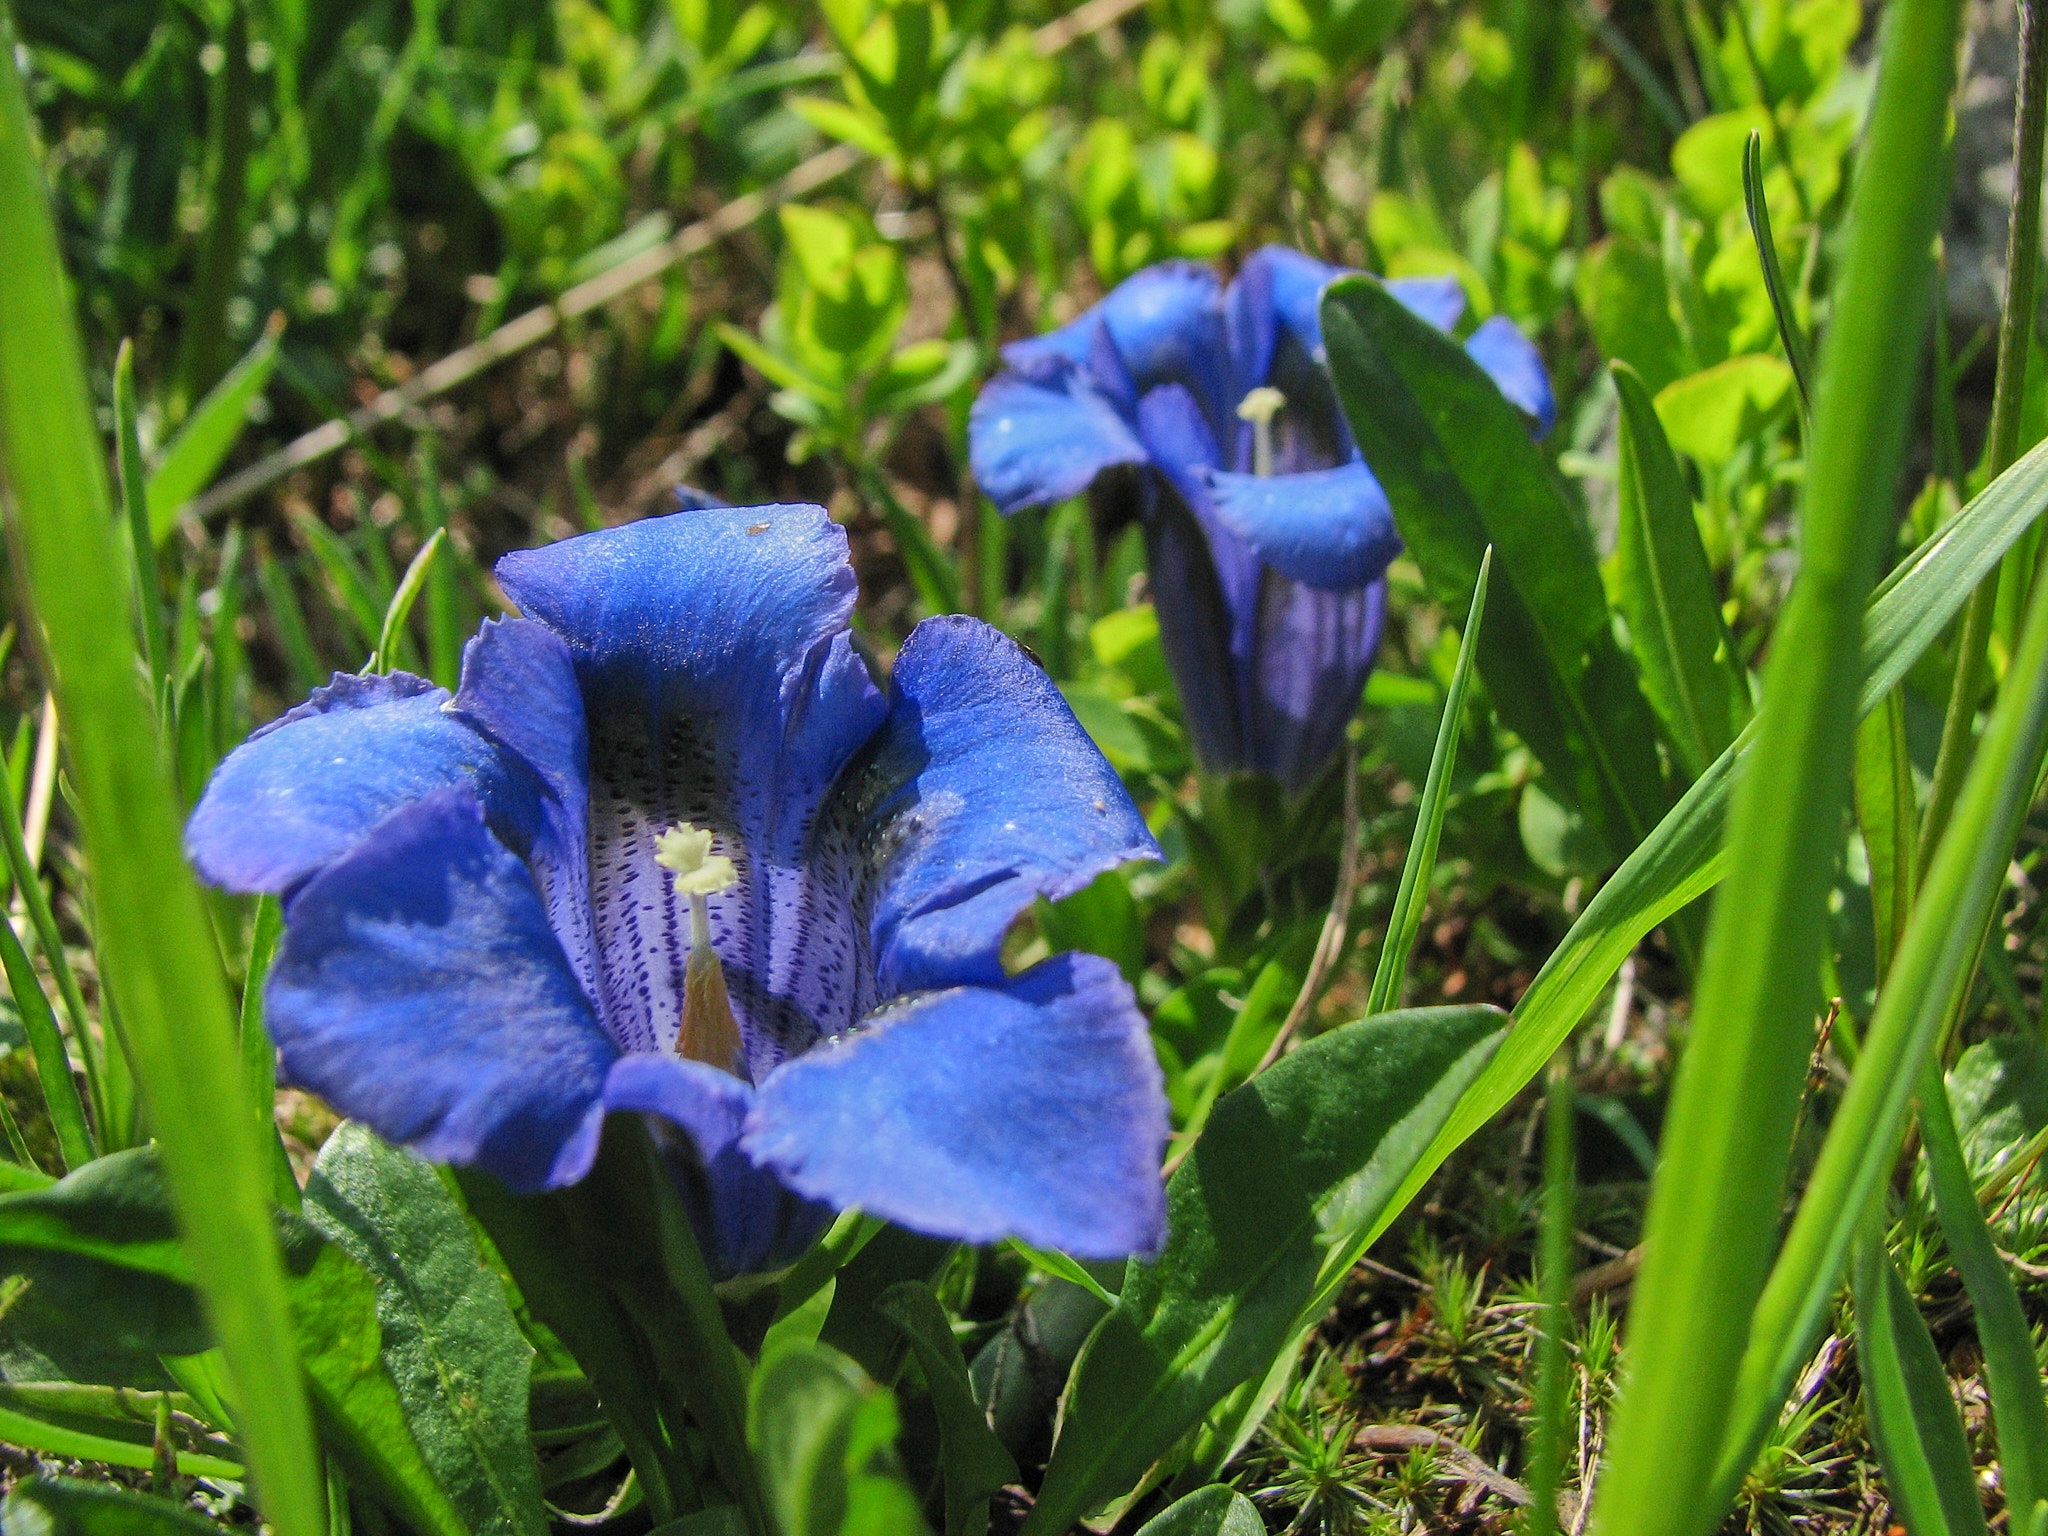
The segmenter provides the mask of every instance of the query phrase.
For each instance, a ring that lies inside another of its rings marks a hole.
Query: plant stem
[[[2006,300],[2000,323],[1992,414],[1984,456],[1985,483],[1995,479],[2017,458],[2037,291],[2044,156],[2044,123],[2048,123],[2048,26],[2044,26],[2040,0],[2021,0],[2019,11],[2019,57],[2014,136],[2015,189],[2008,231]],[[1958,644],[1956,668],[1944,720],[1941,744],[1921,828],[1917,860],[1924,875],[1952,810],[1973,751],[1975,715],[1987,680],[1988,644],[1996,616],[1999,575],[1993,571],[1974,593]]]
[[[1696,998],[1691,1038],[1677,1078],[1650,1207],[1629,1335],[1631,1378],[1615,1416],[1593,1527],[1606,1536],[1702,1536],[1720,1521],[1714,1466],[1755,1304],[1772,1258],[1828,923],[1826,904],[1838,858],[1855,720],[1862,610],[1872,588],[1903,460],[1913,377],[1897,365],[1901,349],[1920,345],[1930,293],[1930,250],[1945,191],[1941,172],[1958,14],[1957,0],[1902,0],[1888,8],[1874,105],[1856,173],[1833,321],[1822,350],[1802,524],[1801,570],[1773,644],[1755,745],[1736,788],[1728,845],[1732,865],[1745,874],[1718,894]]]

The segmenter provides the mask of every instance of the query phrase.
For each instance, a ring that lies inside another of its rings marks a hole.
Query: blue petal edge
[[[923,995],[877,1014],[863,1029],[789,1063],[764,1082],[746,1124],[742,1147],[800,1193],[841,1208],[850,1206],[936,1236],[983,1244],[1011,1237],[1093,1260],[1153,1254],[1165,1239],[1165,1204],[1160,1159],[1168,1128],[1162,1078],[1143,1017],[1117,968],[1096,956],[1060,955],[997,988],[962,988]]]
[[[1161,855],[1122,782],[1078,723],[1052,680],[1008,637],[977,619],[945,616],[926,620],[911,633],[896,662],[891,713],[874,751],[844,790],[858,836],[879,872],[871,927],[881,996],[972,981],[1001,982],[1000,948],[1006,927],[1035,898],[1068,895],[1118,863]]]
[[[1266,477],[1211,471],[1207,481],[1217,517],[1234,533],[1251,545],[1265,562],[1282,575],[1314,588],[1334,590],[1363,586],[1379,578],[1402,548],[1387,496],[1365,464],[1356,462],[1333,469]]]

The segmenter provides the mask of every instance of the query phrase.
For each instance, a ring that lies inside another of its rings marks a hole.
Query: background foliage
[[[0,645],[9,998],[0,1002],[0,1418],[12,1529],[202,1529],[250,1520],[253,1465],[271,1518],[443,1533],[560,1530],[978,1530],[1058,1531],[1089,1514],[1134,1531],[1389,1530],[1582,1529],[1605,1442],[1653,1173],[1700,1191],[1670,1219],[1704,1257],[1746,1243],[1754,1272],[1663,1293],[1659,1374],[1697,1399],[1688,1498],[1655,1529],[1950,1530],[2024,1524],[2048,1483],[2037,1330],[2048,1314],[2048,1058],[2041,1033],[2041,684],[2048,642],[2034,586],[2048,394],[2031,294],[2000,324],[2017,51],[2012,7],[1973,9],[1947,91],[1949,6],[1852,0],[1095,0],[1073,13],[1033,0],[563,0],[509,7],[464,0],[12,0],[19,66],[109,473],[101,592],[52,590],[35,536],[7,553],[20,603]],[[338,669],[405,667],[451,685],[500,553],[669,509],[679,482],[736,503],[818,500],[849,530],[862,583],[857,626],[883,658],[926,613],[974,611],[1029,644],[1145,809],[1169,862],[1110,874],[1018,928],[1011,963],[1078,946],[1115,959],[1148,1009],[1174,1112],[1175,1249],[1152,1271],[842,1225],[765,1303],[656,1275],[747,1345],[753,1379],[678,1407],[637,1379],[633,1276],[602,1318],[552,1288],[546,1256],[630,1184],[533,1218],[471,1180],[445,1180],[274,1081],[256,999],[276,912],[211,894],[181,938],[220,1017],[214,1074],[170,1075],[120,977],[160,963],[110,931],[172,885],[122,890],[93,822],[107,792],[50,657],[132,603],[167,784],[188,808],[223,753]],[[1408,539],[1349,754],[1302,797],[1194,773],[1128,506],[1111,493],[998,519],[966,472],[966,412],[1001,343],[1067,320],[1133,270],[1170,256],[1229,263],[1270,240],[1378,274],[1456,276],[1473,325],[1503,313],[1539,341],[1559,397],[1559,429],[1536,446],[1510,412],[1462,414],[1446,350],[1368,284],[1334,291],[1325,314],[1335,381]],[[1702,1101],[1728,1144],[1769,1143],[1736,1180],[1663,1124],[1693,1013],[1736,764],[1782,806],[1811,803],[1786,879],[1812,897],[1752,921],[1753,993],[1790,1024]],[[1839,596],[1812,752],[1754,723],[1799,560],[1810,451],[1880,586]],[[1906,216],[1896,279],[1933,312],[1926,343],[1899,302],[1858,323],[1865,364],[1828,393],[1829,339],[1885,178],[1950,191],[1937,263]],[[249,1144],[219,1234],[282,1209],[278,1273],[242,1293],[174,1223],[211,1220],[182,1144]],[[1883,24],[1920,27],[1893,80],[1954,107],[1954,138],[1872,162]],[[245,1407],[265,1335],[231,1333],[243,1303],[308,1392],[322,1465]],[[1902,486],[1846,438],[1849,398],[1893,421]],[[1646,1430],[1622,1446],[1614,1499],[1680,1475]],[[55,320],[8,381],[21,403],[64,341]],[[36,523],[17,414],[8,459],[21,523]],[[0,325],[26,332],[21,282],[0,284]],[[1652,1529],[1617,1504],[1602,1529]]]

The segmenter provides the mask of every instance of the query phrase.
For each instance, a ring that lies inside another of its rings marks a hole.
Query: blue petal
[[[1121,413],[1084,370],[1062,358],[1036,366],[1032,375],[1004,374],[986,385],[976,400],[969,418],[970,463],[976,482],[1004,514],[1081,494],[1102,470],[1116,464],[1142,461],[1143,451]]]
[[[816,506],[772,506],[677,513],[507,556],[497,567],[501,584],[518,606],[566,640],[585,702],[590,732],[590,874],[603,1017],[624,1049],[651,1050],[671,1039],[681,1012],[689,917],[654,858],[656,836],[678,821],[708,827],[739,873],[735,886],[710,900],[712,928],[755,1077],[863,1011],[852,859],[814,845],[820,803],[850,757],[876,730],[889,709],[850,640],[855,584],[844,533]]]
[[[208,882],[239,892],[282,892],[346,852],[390,812],[437,789],[465,783],[495,812],[531,799],[509,794],[519,773],[492,744],[443,707],[449,694],[407,673],[364,677],[336,673],[332,683],[234,749],[218,768],[185,830],[187,853]]]
[[[1393,278],[1385,283],[1386,290],[1413,314],[1447,334],[1464,314],[1466,298],[1462,284],[1453,276]]]
[[[1081,888],[1102,871],[1128,860],[1160,857],[1156,844],[1116,773],[1078,723],[1052,680],[1009,638],[976,619],[942,615],[917,626],[895,662],[892,713],[873,754],[849,782],[843,812],[878,871],[871,930],[879,996],[968,982],[1001,983],[1000,945],[1009,923],[1040,894],[1052,900]]]
[[[588,835],[589,765],[584,708],[567,645],[545,626],[531,619],[487,620],[465,649],[460,687],[450,707],[452,712],[523,761],[539,779],[543,791],[535,797],[533,824],[524,830],[523,848],[552,923],[588,996],[598,997],[589,891]]]
[[[1252,646],[1244,661],[1247,726],[1241,756],[1228,766],[1248,768],[1269,775],[1291,792],[1305,789],[1333,757],[1360,702],[1380,636],[1387,588],[1384,580],[1341,590],[1322,590],[1275,575],[1269,576],[1261,591]]]
[[[1492,377],[1506,398],[1534,420],[1537,437],[1546,436],[1554,424],[1556,409],[1551,384],[1537,348],[1508,318],[1497,314],[1480,325],[1466,341],[1466,351]]]
[[[750,1085],[714,1068],[661,1052],[628,1055],[614,1063],[605,1090],[606,1106],[611,1110],[637,1111],[660,1117],[651,1127],[678,1179],[700,1237],[720,1277],[765,1271],[794,1261],[831,1221],[831,1208],[802,1199],[740,1151],[739,1138],[756,1093]],[[679,1143],[664,1127],[677,1127],[687,1139]]]
[[[1111,963],[1091,955],[1062,955],[997,988],[963,988],[925,995],[876,1016],[865,1029],[786,1065],[763,1084],[742,1143],[747,1151],[803,1194],[842,1208],[851,1206],[920,1231],[981,1244],[1011,1237],[1096,1260],[1156,1251],[1164,1236],[1164,1196],[1159,1161],[1168,1127],[1160,1071],[1131,990]]]
[[[393,813],[354,849],[304,885],[287,906],[285,934],[266,990],[267,1016],[286,1078],[318,1093],[337,1110],[434,1160],[483,1166],[519,1190],[555,1187],[580,1179],[595,1154],[603,1113],[601,1092],[616,1052],[575,981],[526,869],[485,827],[481,806],[464,790],[444,789]]]
[[[1402,548],[1387,496],[1362,461],[1328,470],[1260,477],[1216,471],[1209,474],[1209,485],[1219,521],[1254,548],[1262,559],[1279,574],[1313,587],[1332,590],[1362,586],[1377,579]]]
[[[1222,772],[1241,765],[1248,698],[1241,684],[1236,658],[1248,648],[1262,574],[1257,552],[1218,520],[1207,483],[1217,461],[1215,445],[1186,391],[1167,386],[1148,394],[1140,405],[1140,425],[1159,477],[1149,486],[1145,528],[1148,572],[1165,652],[1196,753],[1204,765]]]
[[[1290,335],[1309,357],[1321,361],[1322,345],[1318,305],[1323,288],[1350,269],[1329,265],[1290,248],[1268,244],[1247,259],[1232,285],[1228,300],[1233,355],[1244,391],[1267,381],[1280,329]]]
[[[1167,382],[1188,387],[1213,422],[1220,424],[1234,408],[1222,285],[1209,268],[1178,260],[1146,267],[1117,286],[1102,301],[1069,324],[1043,335],[1012,343],[1003,349],[1003,359],[1013,368],[1027,373],[1055,356],[1099,373],[1097,327],[1106,331],[1130,380],[1134,397]],[[1114,382],[1104,377],[1097,380],[1108,389]]]

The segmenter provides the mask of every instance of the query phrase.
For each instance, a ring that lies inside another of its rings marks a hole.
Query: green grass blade
[[[1902,693],[1896,689],[1858,726],[1853,780],[1856,814],[1866,848],[1873,913],[1877,979],[1881,983],[1888,973],[1912,906],[1917,853],[1917,816]]]
[[[1801,570],[1774,639],[1753,762],[1737,788],[1728,854],[1744,875],[1719,895],[1695,1001],[1692,1033],[1674,1088],[1630,1317],[1630,1381],[1616,1411],[1592,1528],[1606,1536],[1692,1536],[1713,1529],[1722,1512],[1711,1496],[1718,1448],[1748,1336],[1746,1324],[1771,1262],[1792,1131],[1808,1050],[1855,729],[1861,616],[1872,586],[1903,458],[1913,373],[1895,366],[1901,344],[1917,348],[1928,301],[1930,248],[1943,198],[1944,135],[1958,15],[1956,0],[1903,0],[1888,9],[1875,101],[1851,197],[1844,262],[1819,379],[1802,525]]]
[[[202,398],[173,438],[147,482],[146,499],[149,526],[155,543],[162,544],[175,526],[181,509],[204,489],[243,431],[250,403],[265,389],[276,365],[281,328],[274,322],[246,355]]]
[[[1482,626],[1493,555],[1490,545],[1482,558],[1418,810],[1416,835],[1404,864],[1369,995],[1367,1016],[1397,1009],[1407,964],[1426,908],[1463,720],[1463,708]]]
[[[366,669],[371,672],[388,672],[394,663],[395,648],[413,607],[446,540],[445,529],[436,529],[420,548],[402,577],[385,612],[376,648]]]
[[[1968,1171],[1945,1083],[1930,1060],[1924,1068],[1918,1098],[1922,1140],[1939,1219],[1953,1260],[1973,1305],[1996,1430],[2002,1482],[2009,1510],[2029,1512],[2048,1490],[2048,1402],[2027,1319],[2005,1262],[1999,1254]],[[2016,1513],[2009,1526],[2016,1529],[2025,1524]]]
[[[80,987],[71,968],[49,900],[27,848],[23,827],[13,799],[0,793],[0,847],[30,919],[32,929],[57,986],[71,1034],[87,1077],[87,1092],[100,1123],[104,1125],[108,1109],[100,1070],[99,1043],[93,1035]]]
[[[1855,1300],[1864,1407],[1895,1511],[1913,1536],[1982,1536],[1986,1528],[1975,1486],[1969,1449],[1942,1363],[1926,1326],[1880,1238],[1874,1234],[1862,1246],[1855,1268]]]
[[[308,692],[325,682],[328,674],[313,643],[289,567],[264,544],[258,544],[257,582],[299,691]]]
[[[1380,1230],[1400,1212],[1443,1161],[1521,1092],[1599,997],[1618,967],[1653,928],[1718,883],[1727,866],[1723,835],[1729,787],[1756,734],[1753,721],[1595,895],[1514,1009],[1517,1025],[1391,1202]],[[1865,615],[1860,710],[1865,716],[1901,681],[1968,600],[1978,583],[2029,530],[2048,505],[2048,444],[2042,444],[1978,496],[1883,583]]]
[[[365,650],[375,650],[382,633],[383,617],[389,602],[379,599],[374,588],[374,579],[345,541],[316,516],[303,511],[291,520],[328,581],[332,600],[339,615],[352,626]]]
[[[168,670],[167,638],[155,543],[148,512],[145,475],[138,432],[138,419],[132,340],[122,341],[115,367],[115,423],[120,489],[124,507],[144,656],[153,688]]]
[[[1557,1495],[1562,1481],[1570,1397],[1570,1365],[1565,1338],[1572,1324],[1570,1297],[1574,1250],[1575,1166],[1575,1096],[1566,1061],[1555,1062],[1545,1105],[1545,1161],[1540,1263],[1541,1331],[1536,1344],[1536,1382],[1527,1463],[1531,1505],[1523,1536],[1551,1536],[1558,1530]]]
[[[239,1011],[238,1032],[249,1107],[260,1137],[273,1149],[274,1193],[278,1204],[295,1211],[302,1203],[302,1193],[291,1168],[276,1122],[276,1051],[264,1021],[264,987],[283,930],[281,904],[276,896],[266,895],[257,899],[251,932],[248,961]]]
[[[1620,568],[1620,601],[1645,692],[1688,779],[1696,778],[1731,742],[1748,717],[1748,688],[1720,609],[1713,573],[1694,518],[1691,493],[1641,377],[1624,362],[1610,365],[1618,395],[1619,493],[1617,554]]]
[[[0,914],[0,960],[27,1037],[34,1066],[55,1131],[62,1163],[66,1170],[81,1166],[97,1155],[56,1017],[11,922]]]
[[[128,622],[129,595],[73,311],[17,71],[0,68],[0,444],[22,566],[41,623],[68,741],[71,782],[94,886],[106,978],[121,1008],[211,1320],[236,1388],[240,1431],[269,1521],[282,1536],[318,1536],[326,1503],[300,1376],[280,1257],[268,1210],[268,1157],[244,1111],[233,1019],[201,897],[181,855],[178,807],[154,749],[154,715],[137,678]],[[0,20],[0,58],[14,55],[12,26]]]
[[[1797,390],[1804,438],[1811,442],[1812,362],[1805,335],[1792,309],[1788,289],[1781,272],[1763,185],[1760,131],[1752,130],[1744,146],[1743,179],[1745,210],[1758,253],[1771,305]]]
[[[1967,987],[2048,742],[2048,582],[2037,585],[2005,686],[1916,902],[1858,1055],[1856,1068],[1826,1137],[1795,1218],[1755,1312],[1722,1458],[1721,1482],[1732,1489],[1794,1380],[1856,1236],[1857,1223],[1891,1166],[1921,1067],[1961,989]]]

